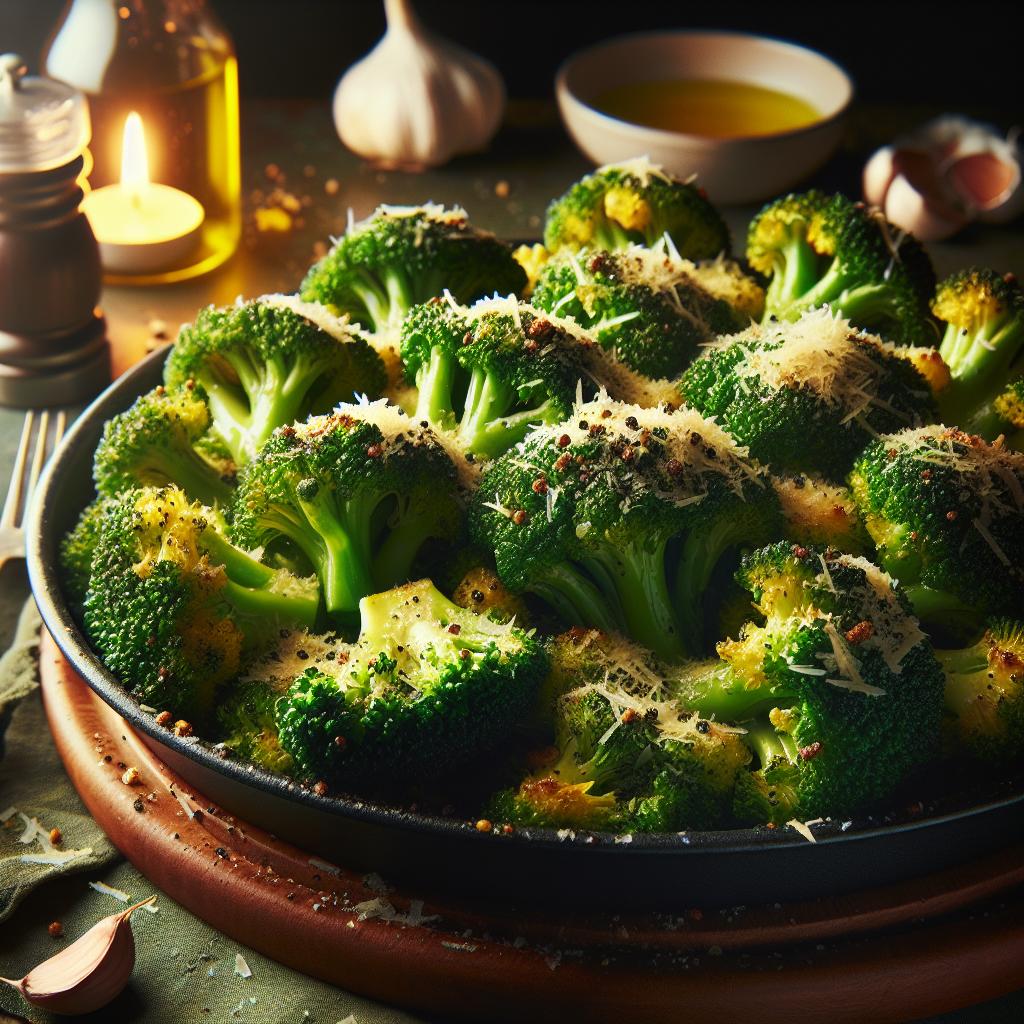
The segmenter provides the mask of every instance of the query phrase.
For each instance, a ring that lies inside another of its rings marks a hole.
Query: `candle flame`
[[[141,116],[133,110],[127,117],[124,125],[121,170],[121,184],[134,194],[139,195],[150,181],[148,162],[143,124]]]

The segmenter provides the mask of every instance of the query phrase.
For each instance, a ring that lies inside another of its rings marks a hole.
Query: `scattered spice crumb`
[[[495,185],[494,190],[495,194],[498,198],[505,199],[510,195],[511,189],[509,182],[505,180],[499,180]]]
[[[124,785],[133,786],[139,783],[140,779],[140,775],[139,770],[134,766],[126,768],[121,777],[121,780]]]
[[[340,189],[340,184],[336,178],[328,178],[324,184],[324,190],[327,195],[336,195]]]
[[[50,829],[49,837],[51,844],[56,845],[61,844],[63,837],[60,829],[56,827]]]
[[[191,736],[193,731],[192,726],[188,721],[182,720],[178,720],[174,722],[173,731],[174,735],[181,737],[186,737]]]
[[[54,938],[59,938],[63,936],[63,924],[59,921],[55,920],[50,923],[47,929],[50,936]]]
[[[169,711],[165,710],[158,713],[155,718],[156,724],[162,727],[166,727],[170,725],[173,719],[172,715]]]
[[[481,818],[483,819],[476,820],[475,827],[477,831],[486,833],[492,831],[493,826],[490,820]]]

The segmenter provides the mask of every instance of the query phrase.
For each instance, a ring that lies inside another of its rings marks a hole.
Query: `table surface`
[[[561,130],[553,104],[513,102],[503,129],[489,152],[421,175],[380,172],[362,163],[337,142],[327,102],[258,100],[243,104],[244,234],[238,253],[219,270],[190,282],[160,287],[105,287],[102,300],[112,346],[115,374],[121,373],[208,303],[227,304],[237,297],[296,290],[306,270],[333,236],[342,234],[350,217],[363,218],[379,203],[414,204],[429,201],[464,206],[475,223],[505,238],[526,239],[540,236],[545,204],[590,167]],[[814,185],[858,194],[860,166],[872,149],[935,114],[934,110],[904,107],[860,110],[853,114],[842,150],[815,178]],[[1005,226],[974,226],[952,241],[928,246],[939,275],[979,261],[1024,276],[1024,222]],[[0,495],[5,490],[24,413],[19,410],[0,408]],[[5,627],[25,592],[21,567],[9,566],[0,578],[0,627]],[[723,209],[739,251],[754,206]],[[977,1021],[1006,1019],[987,1015]]]

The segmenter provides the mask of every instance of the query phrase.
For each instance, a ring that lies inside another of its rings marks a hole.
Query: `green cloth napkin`
[[[125,907],[115,897],[89,886],[99,881],[140,901],[154,892],[154,887],[123,859],[88,814],[66,776],[49,733],[37,687],[35,653],[39,620],[33,601],[21,610],[13,645],[0,661],[0,737],[6,727],[6,749],[0,762],[0,826],[0,976],[17,978],[67,945],[102,918]],[[107,1008],[88,1018],[125,1024],[166,1024],[204,1021],[273,1024],[422,1024],[426,1020],[349,994],[280,965],[222,935],[160,893],[156,913],[137,912],[132,919],[137,951],[136,967],[128,988]],[[47,855],[40,841],[20,842],[34,818],[47,834],[53,826],[62,830],[61,849],[92,851],[58,866],[23,861],[24,856]],[[38,1023],[68,1020],[34,1010],[7,986],[0,985],[0,1024],[11,1014]],[[241,954],[252,973],[247,979],[236,973],[236,954]],[[55,919],[63,924],[64,938],[50,938],[47,927]]]

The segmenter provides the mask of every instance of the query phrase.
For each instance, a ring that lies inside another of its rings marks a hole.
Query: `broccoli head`
[[[218,434],[239,466],[252,459],[276,428],[330,409],[339,402],[351,401],[357,394],[377,398],[385,388],[386,374],[380,358],[363,336],[320,307],[285,296],[268,296],[247,303],[221,308],[210,306],[200,312],[194,323],[183,328],[165,366],[165,382],[170,389],[179,389],[191,381],[201,385],[208,399],[214,433]]]
[[[757,757],[756,768],[736,787],[736,815],[753,823],[854,812],[885,796],[935,752],[942,710],[943,673],[905,598],[886,573],[863,558],[779,542],[745,558],[737,578],[752,595],[763,622],[748,622],[737,638],[719,643],[719,660],[680,674],[674,689],[678,701],[712,719],[729,721],[747,730],[745,738]]]
[[[730,250],[729,230],[720,214],[695,185],[674,178],[644,158],[601,168],[572,185],[562,197],[553,201],[548,207],[544,235],[545,247],[552,252],[563,247],[577,249],[585,246],[607,250],[622,249],[633,243],[651,246],[667,235],[680,255],[693,260],[713,258]]]
[[[116,497],[96,498],[84,509],[74,527],[62,538],[59,554],[65,592],[70,605],[80,618],[89,586],[93,559],[103,525],[117,504]]]
[[[879,213],[838,194],[830,196],[814,191],[782,197],[766,205],[749,225],[746,257],[753,268],[769,278],[764,314],[782,320],[796,320],[806,311],[827,305],[859,327],[872,331],[891,341],[909,345],[929,345],[935,339],[927,308],[935,283],[930,260],[915,239],[889,224]]]
[[[983,636],[974,643],[960,649],[935,651],[945,673],[945,702],[950,753],[955,756],[965,749],[973,755],[987,761],[1001,761],[1020,758],[1024,753],[1024,623],[1003,619],[989,622]]]
[[[221,738],[219,745],[236,757],[275,772],[289,775],[294,769],[294,760],[280,745],[275,712],[277,701],[287,693],[293,681],[304,672],[335,660],[344,647],[333,634],[311,634],[308,630],[283,629],[273,645],[246,663],[237,681],[228,686],[218,702],[217,721]]]
[[[178,485],[197,501],[224,506],[230,503],[235,470],[230,458],[217,458],[207,449],[196,448],[211,427],[210,412],[202,389],[190,382],[178,390],[167,390],[162,385],[139,397],[129,409],[107,421],[94,457],[93,476],[100,495],[112,496],[136,487]]]
[[[238,673],[243,655],[273,642],[283,627],[314,624],[320,604],[317,581],[270,568],[230,543],[221,532],[217,514],[189,498],[179,487],[141,489],[124,492],[106,512],[94,551],[83,615],[88,636],[110,670],[143,701],[201,718],[209,712],[218,686]]]
[[[847,554],[862,554],[868,552],[872,546],[851,492],[843,485],[833,484],[814,476],[772,477],[772,485],[780,501],[788,539],[798,542],[830,547]]]
[[[1011,375],[1024,367],[1024,292],[1012,275],[1001,275],[992,270],[975,267],[955,273],[938,284],[931,308],[937,318],[946,324],[939,351],[953,379],[939,400],[943,420],[992,440],[1000,431],[999,413],[993,408]]]
[[[931,630],[938,629],[962,639],[980,629],[986,617],[1018,614],[1024,603],[1024,455],[958,430],[937,425],[886,435],[869,445],[854,466],[849,482],[869,534],[875,542],[879,563],[901,583],[919,616]]]
[[[1010,382],[994,402],[994,410],[999,419],[1000,428],[1006,437],[1006,444],[1019,451],[1024,450],[1024,375]]]
[[[272,547],[283,538],[295,544],[321,580],[327,611],[354,617],[362,598],[409,579],[418,555],[429,540],[454,541],[461,530],[462,514],[456,490],[456,466],[430,430],[422,427],[382,399],[371,404],[339,405],[333,414],[279,429],[241,475],[232,524],[233,536],[248,547]]]
[[[494,820],[526,826],[598,829],[619,832],[675,831],[686,828],[707,828],[720,824],[729,814],[736,780],[751,756],[738,730],[705,719],[669,699],[663,691],[664,670],[648,652],[625,639],[591,630],[575,629],[552,640],[552,670],[548,685],[555,736],[552,755],[515,788],[498,793],[487,813]]]
[[[512,298],[484,300],[469,309],[440,297],[414,308],[403,323],[401,349],[408,380],[416,386],[418,399],[413,418],[449,433],[458,448],[474,456],[495,457],[520,442],[532,427],[562,421],[570,412],[579,387],[592,397],[598,383],[608,384],[612,374],[601,374],[601,354],[590,337],[571,324],[551,321],[546,314]]]
[[[514,591],[530,591],[549,603],[567,623],[623,633],[669,660],[702,650],[707,616],[713,614],[716,571],[734,549],[782,535],[777,499],[766,479],[720,427],[685,408],[674,413],[615,402],[603,394],[593,401],[577,405],[566,423],[533,431],[525,440],[486,467],[469,509],[472,540],[493,553],[500,578]]]
[[[529,627],[531,623],[530,613],[521,597],[511,592],[502,582],[494,570],[486,566],[476,566],[469,569],[461,578],[452,592],[452,600],[459,606],[487,616],[501,622],[513,621],[522,627]]]
[[[304,672],[277,703],[275,713],[281,745],[293,758],[300,774],[341,785],[370,790],[405,784],[427,772],[432,776],[451,769],[500,744],[514,724],[523,718],[532,704],[547,665],[543,646],[530,634],[510,624],[502,624],[450,602],[426,579],[393,590],[364,598],[360,604],[361,628],[357,643],[339,649],[336,657]]]
[[[896,356],[878,339],[854,330],[848,322],[823,309],[807,313],[794,323],[772,323],[712,342],[684,374],[679,385],[683,400],[707,417],[714,417],[750,454],[778,471],[818,473],[833,481],[842,480],[856,457],[873,437],[934,419],[934,404],[925,381],[909,362]]]
[[[380,206],[368,220],[352,226],[337,243],[307,274],[299,292],[304,299],[321,302],[339,314],[347,314],[368,330],[382,332],[397,327],[412,306],[447,291],[463,304],[495,292],[502,294],[520,293],[526,285],[526,275],[503,242],[471,225],[464,210],[428,205],[419,207]]]
[[[532,292],[533,304],[551,313],[572,317],[631,369],[652,378],[674,378],[690,363],[702,344],[721,334],[731,334],[749,324],[749,319],[699,283],[696,265],[662,250],[632,245],[618,252],[566,249],[555,255],[545,266]]]

